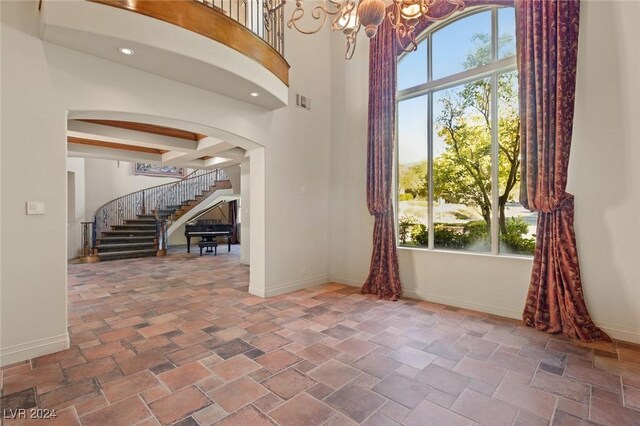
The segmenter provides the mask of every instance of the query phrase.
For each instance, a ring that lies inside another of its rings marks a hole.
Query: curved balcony
[[[288,101],[288,78],[289,66],[284,57],[283,17],[281,9],[277,14],[266,13],[265,4],[268,0],[91,0],[82,2],[44,1],[42,7],[42,36],[44,40],[165,77],[271,109],[286,105]],[[121,46],[134,49],[135,55],[126,57],[118,51]],[[256,98],[249,95],[254,92],[260,93]]]

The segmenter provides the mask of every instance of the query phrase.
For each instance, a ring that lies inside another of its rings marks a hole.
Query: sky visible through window
[[[433,33],[432,37],[433,79],[437,79],[464,71],[467,58],[478,46],[480,42],[473,39],[479,34],[491,35],[491,12],[487,11],[472,15],[454,22]],[[406,101],[399,104],[399,112],[402,112],[402,118],[398,124],[399,135],[404,142],[411,139],[412,143],[406,143],[399,151],[399,163],[404,165],[426,160],[427,127],[425,123],[427,119],[427,102],[412,103]],[[425,40],[418,45],[418,50],[407,54],[398,62],[398,90],[406,89],[427,82],[427,49]],[[515,50],[515,15],[513,7],[498,10],[498,32],[501,37],[510,36],[511,44],[501,44],[499,51],[499,59],[512,55]],[[444,141],[434,132],[434,156],[440,155],[445,149]],[[442,114],[442,106],[436,101],[437,95],[434,99],[434,120]]]

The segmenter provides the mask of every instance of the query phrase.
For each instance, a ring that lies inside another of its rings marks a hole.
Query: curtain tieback
[[[565,193],[561,198],[552,200],[543,203],[542,208],[537,208],[531,207],[530,209],[531,211],[545,214],[550,214],[559,211],[564,210],[568,207],[573,206],[574,200],[573,194]]]

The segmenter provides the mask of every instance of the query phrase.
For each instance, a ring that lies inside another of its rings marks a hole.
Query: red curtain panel
[[[376,294],[380,299],[397,300],[402,291],[397,257],[392,200],[392,178],[395,129],[396,87],[396,59],[397,55],[394,30],[386,19],[378,29],[378,33],[370,42],[369,87],[367,166],[367,203],[370,214],[376,217],[373,236],[373,250],[369,275],[362,289],[362,294]]]
[[[531,279],[523,315],[526,325],[551,333],[562,333],[569,337],[587,341],[597,340],[610,341],[609,337],[594,324],[589,314],[584,300],[573,221],[574,217],[574,200],[572,195],[566,192],[567,173],[571,143],[574,111],[580,6],[579,0],[516,0],[516,12],[517,56],[520,93],[522,172],[520,200],[523,206],[538,213],[537,236]]]

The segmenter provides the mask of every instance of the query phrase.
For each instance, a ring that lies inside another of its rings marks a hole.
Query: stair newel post
[[[149,190],[144,190],[142,193],[141,209],[141,213],[143,214],[147,214],[146,203],[147,191]]]
[[[99,261],[99,257],[94,254],[92,248],[95,243],[95,226],[92,232],[92,226],[95,222],[81,222],[82,228],[82,254],[79,258],[80,262],[85,263],[94,263]],[[90,243],[93,239],[93,245]]]
[[[97,231],[98,221],[97,214],[94,218],[93,222],[92,231],[92,243],[91,245],[95,252],[96,242],[97,244]]]
[[[160,219],[156,221],[156,239],[155,243],[157,252],[157,256],[166,256],[167,252],[167,224],[165,219]]]
[[[160,222],[162,221],[156,216],[156,234],[154,240],[154,248],[157,252],[159,249],[159,244],[161,228]]]

